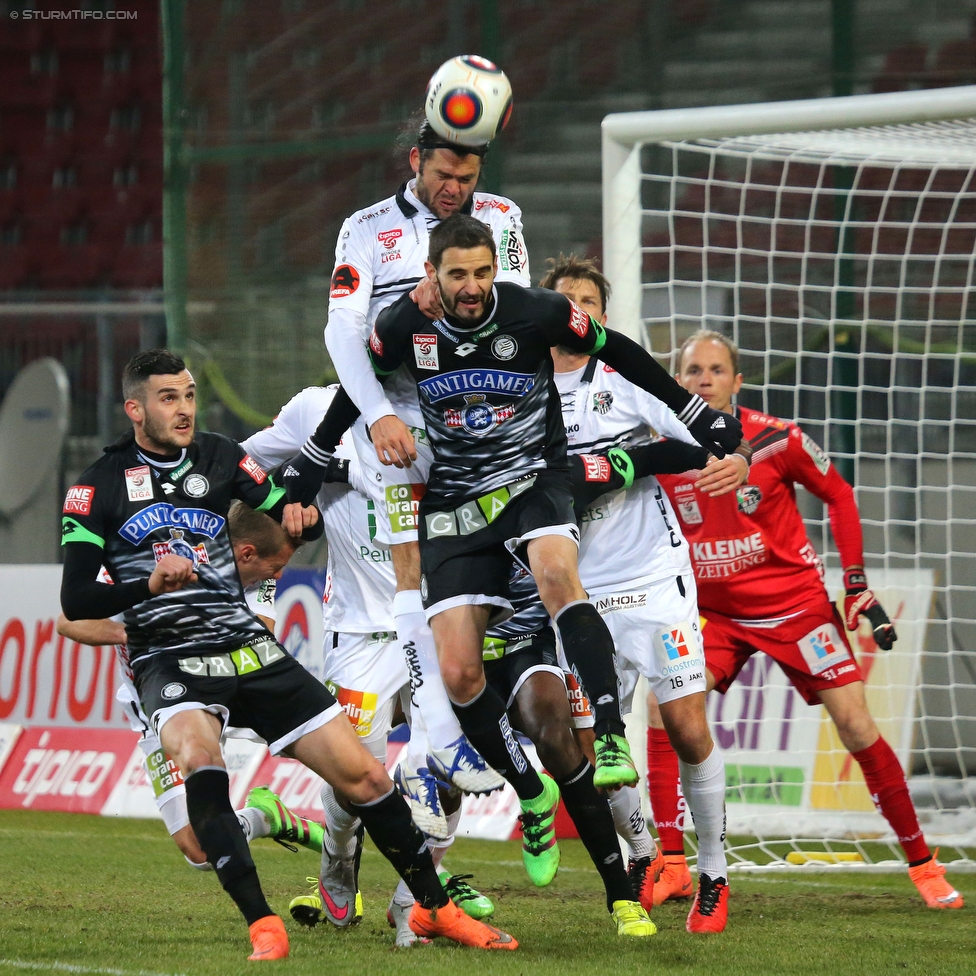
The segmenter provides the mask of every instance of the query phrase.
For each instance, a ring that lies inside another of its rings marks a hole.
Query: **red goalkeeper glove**
[[[881,650],[890,650],[897,637],[894,627],[883,608],[867,585],[866,575],[863,568],[852,568],[844,571],[844,582],[846,594],[844,604],[846,628],[851,632],[858,628],[860,615],[867,617],[872,627],[874,640]]]

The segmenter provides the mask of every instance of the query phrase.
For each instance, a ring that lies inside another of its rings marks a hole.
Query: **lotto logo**
[[[571,313],[568,325],[570,329],[583,339],[586,336],[590,326],[590,316],[571,301]]]
[[[689,650],[683,634],[680,629],[673,629],[662,634],[662,638],[667,655],[670,660],[677,660],[689,655]]]
[[[74,513],[86,516],[90,514],[92,500],[95,492],[95,488],[90,486],[75,486],[68,489],[63,508],[64,513]]]
[[[256,483],[261,484],[267,477],[267,473],[248,455],[247,455],[239,462],[239,467],[249,475]]]
[[[611,474],[611,468],[609,462],[605,457],[597,455],[582,454],[580,457],[584,467],[584,476],[586,481],[591,482],[608,482]]]
[[[370,734],[372,722],[376,714],[377,700],[377,694],[338,688],[336,696],[337,700],[346,713],[358,736],[364,737]]]

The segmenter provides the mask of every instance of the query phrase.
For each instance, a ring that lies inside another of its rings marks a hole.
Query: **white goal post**
[[[900,639],[891,653],[875,653],[868,634],[854,636],[872,712],[906,770],[924,832],[955,870],[976,870],[976,772],[976,85],[914,92],[609,115],[602,126],[604,270],[611,284],[610,322],[673,367],[673,352],[695,328],[716,328],[739,342],[745,381],[739,403],[800,423],[854,485],[862,517],[869,579],[898,626]],[[708,713],[729,768],[727,791],[732,869],[784,868],[820,851],[825,869],[887,869],[904,858],[896,839],[871,802],[856,764],[849,761],[821,708],[807,708],[770,662],[753,658],[725,697],[711,695]],[[823,504],[798,488],[798,501],[811,538],[826,564],[828,590],[840,592],[840,567]]]

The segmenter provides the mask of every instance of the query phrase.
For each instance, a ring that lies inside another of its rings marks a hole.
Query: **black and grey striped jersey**
[[[200,433],[178,459],[168,463],[142,454],[130,431],[83,473],[76,484],[68,490],[63,509],[62,545],[87,543],[101,548],[101,560],[115,582],[122,585],[148,579],[160,558],[171,553],[193,560],[198,579],[175,592],[149,597],[124,611],[130,662],[163,652],[239,647],[256,638],[268,637],[265,629],[247,607],[235,562],[226,516],[232,499],[238,498],[256,510],[267,511],[280,505],[285,493],[236,442],[220,434]]]
[[[424,505],[436,507],[493,490],[541,469],[566,466],[566,441],[558,392],[554,386],[550,346],[558,344],[589,354],[597,353],[605,341],[605,332],[597,322],[561,294],[541,289],[528,289],[506,282],[496,282],[493,289],[494,304],[487,318],[474,328],[460,328],[451,318],[430,322],[407,295],[380,313],[369,339],[370,356],[378,375],[388,375],[404,364],[417,382],[420,403],[434,455]]]

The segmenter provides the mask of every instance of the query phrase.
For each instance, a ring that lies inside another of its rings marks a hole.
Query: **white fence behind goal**
[[[636,337],[672,367],[674,350],[696,328],[714,328],[732,336],[741,348],[745,384],[738,402],[800,423],[855,485],[863,523],[869,580],[896,624],[900,638],[892,652],[876,652],[868,630],[855,640],[874,717],[904,765],[926,837],[957,870],[976,866],[976,755],[976,90],[974,86],[923,92],[607,116],[603,124],[605,270],[612,284],[611,325]],[[786,866],[811,850],[832,853],[839,868],[857,862],[879,870],[904,856],[885,820],[875,811],[856,764],[849,759],[822,708],[807,708],[769,659],[757,655],[725,697],[712,694],[708,712],[729,769],[727,795],[733,867]],[[822,503],[798,491],[810,536],[827,563],[830,592],[841,592],[839,563]]]

